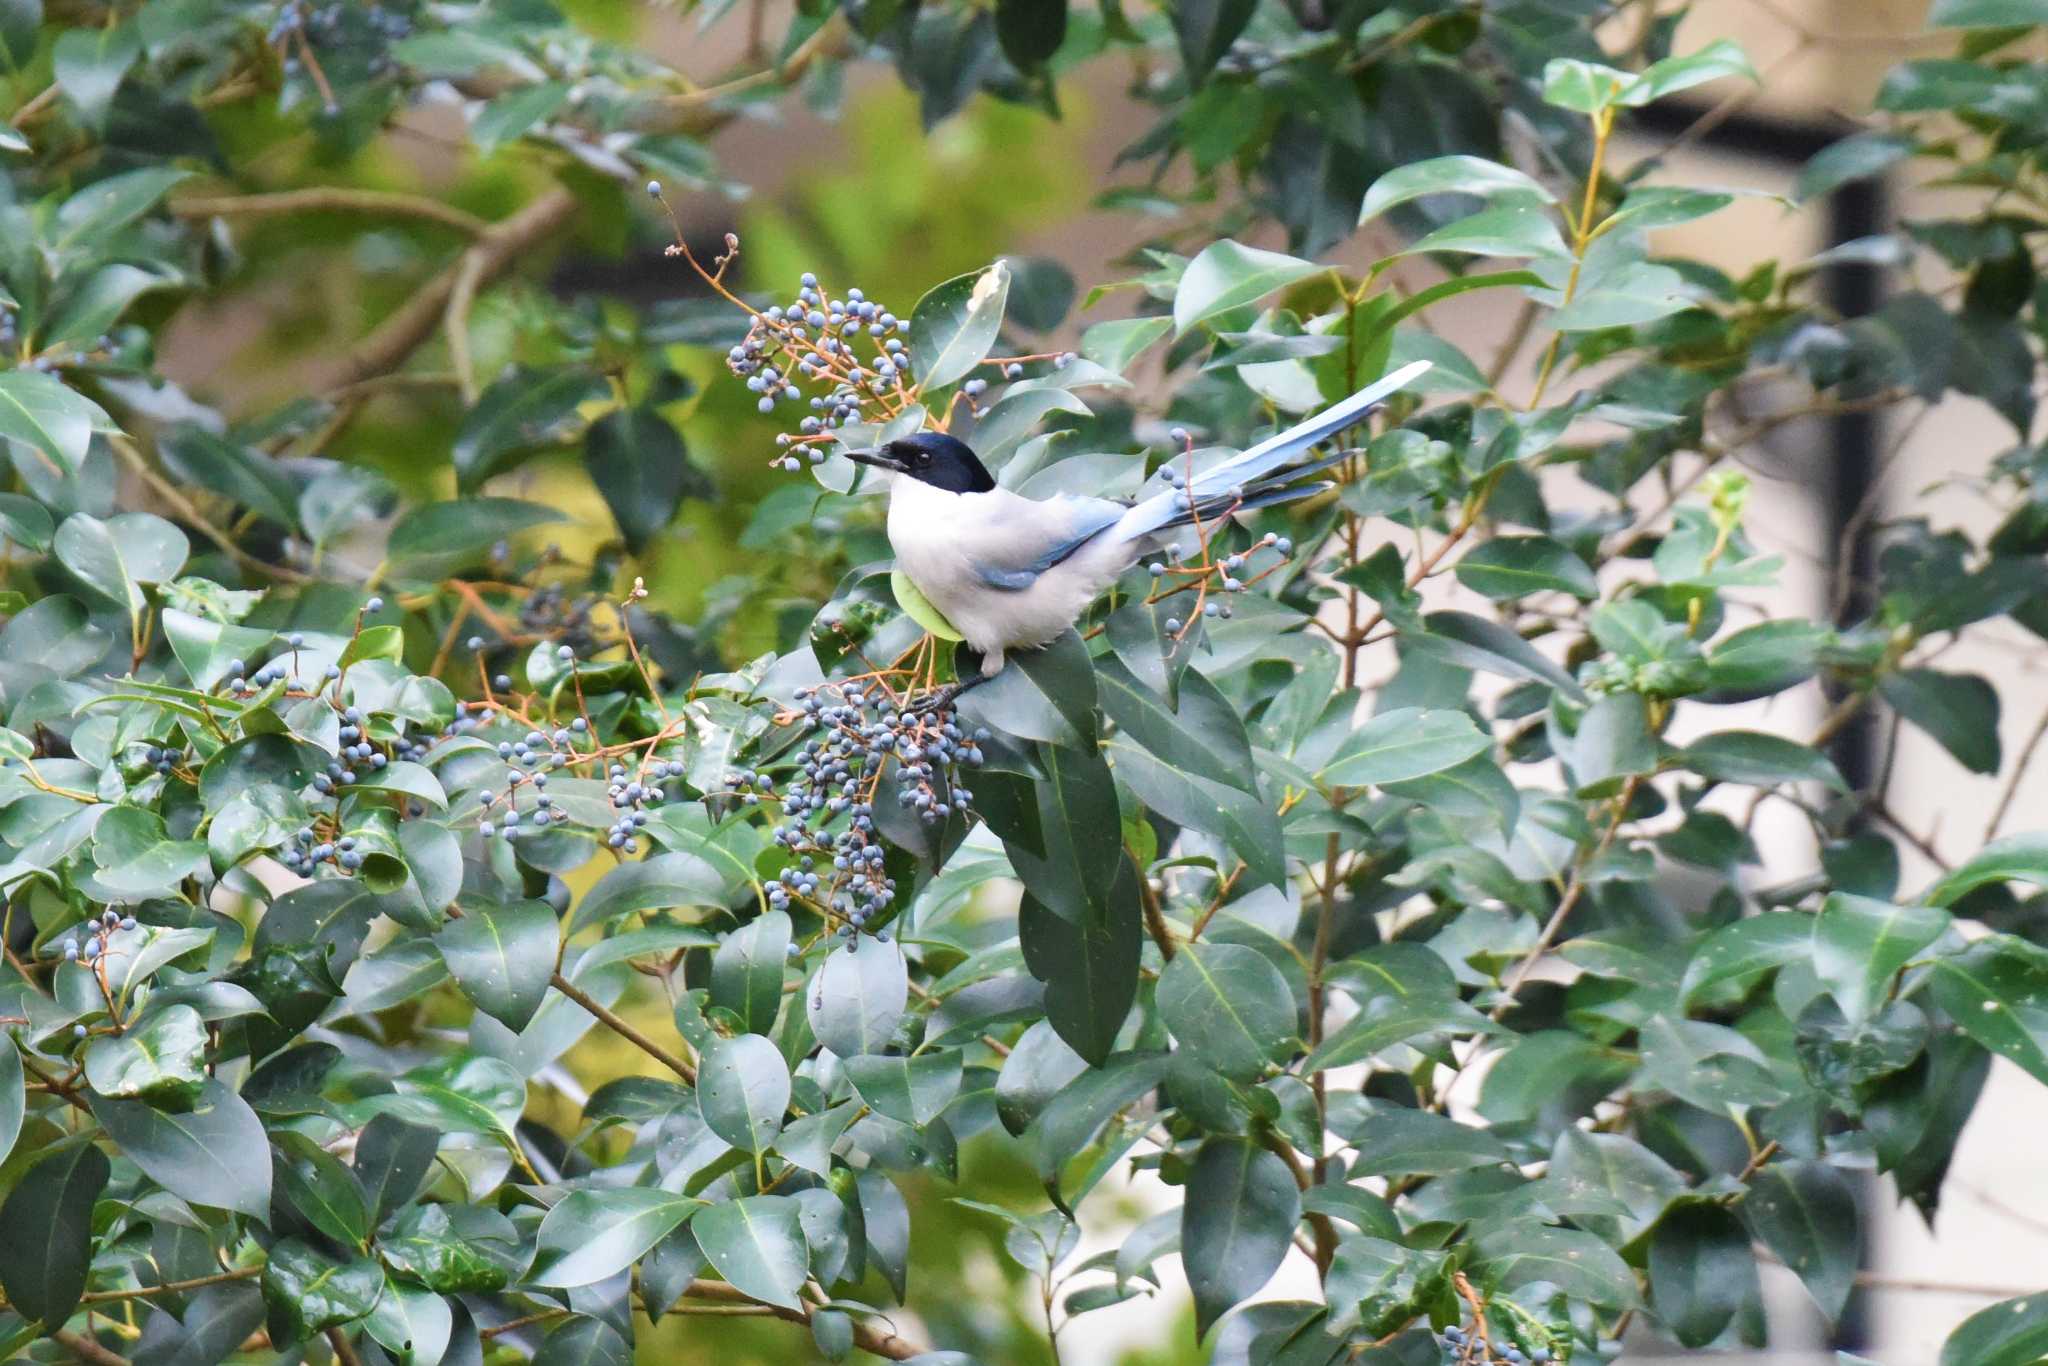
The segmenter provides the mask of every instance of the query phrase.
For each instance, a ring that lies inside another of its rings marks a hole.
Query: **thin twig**
[[[109,1350],[87,1337],[61,1329],[52,1333],[51,1337],[81,1360],[95,1366],[130,1366],[127,1359]]]
[[[1993,838],[2012,804],[2037,748],[2048,733],[2048,712],[2044,712],[2019,751],[2000,796],[1989,818],[1982,839],[1988,843]]]
[[[1537,962],[1548,951],[1588,885],[1585,876],[1587,868],[1607,851],[1618,835],[1640,780],[1636,775],[1625,780],[1622,790],[1614,800],[1613,814],[1602,836],[1590,850],[1574,861],[1565,891],[1535,943],[1519,961],[1503,988],[1502,996],[1489,1013],[1489,1018],[1498,1022],[1514,1003],[1516,995],[1534,969]]]
[[[631,1024],[588,995],[557,971],[550,980],[552,986],[591,1014],[608,1028],[652,1057],[694,1086],[697,1070],[692,1064],[657,1044]]]
[[[81,1296],[80,1302],[85,1304],[145,1298],[161,1294],[178,1293],[219,1284],[253,1278],[262,1275],[263,1267],[245,1267],[211,1275],[164,1283],[140,1289],[90,1292]]]

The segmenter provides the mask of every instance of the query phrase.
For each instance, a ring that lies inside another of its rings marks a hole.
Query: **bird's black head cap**
[[[885,467],[938,488],[957,493],[980,493],[996,489],[996,482],[971,448],[958,439],[944,433],[921,432],[912,436],[889,442],[876,453],[886,459]]]

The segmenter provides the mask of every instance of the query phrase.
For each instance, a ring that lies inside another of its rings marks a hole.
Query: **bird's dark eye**
[[[929,452],[922,451],[918,451],[915,457],[917,463],[921,465],[930,463],[931,457]]]

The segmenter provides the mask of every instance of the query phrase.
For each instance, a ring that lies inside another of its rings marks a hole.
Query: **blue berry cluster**
[[[798,693],[793,723],[818,734],[803,743],[781,799],[783,817],[772,837],[795,858],[767,893],[772,908],[785,910],[802,900],[839,925],[839,934],[853,940],[895,900],[897,883],[885,870],[886,851],[876,825],[873,802],[885,769],[894,762],[898,804],[932,824],[968,807],[973,795],[959,780],[960,768],[981,765],[987,731],[963,732],[950,706],[917,707],[900,703],[879,685],[828,684]],[[727,776],[726,785],[744,806],[777,799],[775,778],[766,772],[745,769]]]
[[[1161,585],[1150,600],[1157,601],[1171,593],[1193,590],[1196,596],[1189,614],[1199,612],[1203,617],[1228,619],[1234,614],[1230,602],[1212,599],[1210,593],[1239,594],[1293,553],[1292,540],[1269,532],[1248,550],[1214,559],[1205,550],[1197,562],[1187,563],[1185,546],[1173,542],[1165,548],[1163,560],[1149,563],[1146,571]],[[1242,577],[1251,566],[1252,559],[1261,551],[1269,551],[1279,558],[1262,570],[1252,570],[1250,577]],[[1180,617],[1169,617],[1163,625],[1167,633],[1178,636],[1186,627]],[[1170,473],[1168,482],[1176,482]]]
[[[116,929],[134,930],[138,923],[133,916],[124,916],[114,909],[107,909],[98,917],[80,926],[82,933],[73,935],[63,944],[62,955],[66,962],[84,961],[89,963],[95,961],[106,949],[108,939]]]
[[[331,841],[321,839],[315,829],[309,826],[300,828],[295,835],[293,844],[286,847],[280,858],[288,869],[302,876],[312,877],[321,864],[330,864],[345,873],[352,873],[363,867],[364,855],[355,837],[345,835]]]
[[[1553,1360],[1551,1352],[1541,1347],[1527,1353],[1515,1345],[1496,1344],[1484,1336],[1455,1325],[1445,1329],[1436,1339],[1446,1366],[1545,1366]]]
[[[145,752],[145,760],[158,774],[168,776],[177,767],[187,762],[190,756],[184,747],[169,747],[150,745]]]
[[[377,749],[366,734],[364,713],[357,707],[349,706],[343,710],[338,736],[340,747],[336,759],[330,762],[325,773],[316,775],[314,781],[315,789],[324,794],[334,791],[337,786],[345,786],[356,782],[358,767],[365,765],[373,771],[388,767],[389,757]],[[407,755],[418,753],[418,746],[407,744]]]
[[[811,413],[801,418],[798,432],[778,436],[780,447],[807,446],[813,464],[824,459],[828,430],[892,411],[883,399],[906,400],[912,374],[907,340],[911,324],[857,288],[848,288],[843,298],[829,296],[813,273],[805,272],[792,302],[751,314],[748,335],[727,352],[727,365],[759,398],[757,406],[763,414],[772,414],[780,403],[807,403]],[[779,457],[782,467],[792,471],[802,468],[796,455]]]

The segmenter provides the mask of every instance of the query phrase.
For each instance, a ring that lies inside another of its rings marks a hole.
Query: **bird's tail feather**
[[[1239,498],[1232,491],[1243,490],[1242,507],[1265,506],[1288,498],[1270,498],[1266,495],[1311,473],[1324,469],[1341,457],[1332,457],[1305,467],[1288,468],[1289,462],[1318,442],[1360,421],[1375,407],[1430,368],[1430,362],[1417,361],[1393,373],[1326,410],[1195,476],[1186,488],[1161,492],[1133,507],[1119,522],[1115,531],[1119,540],[1138,540],[1167,528],[1189,524],[1197,511],[1205,518],[1222,513]]]

